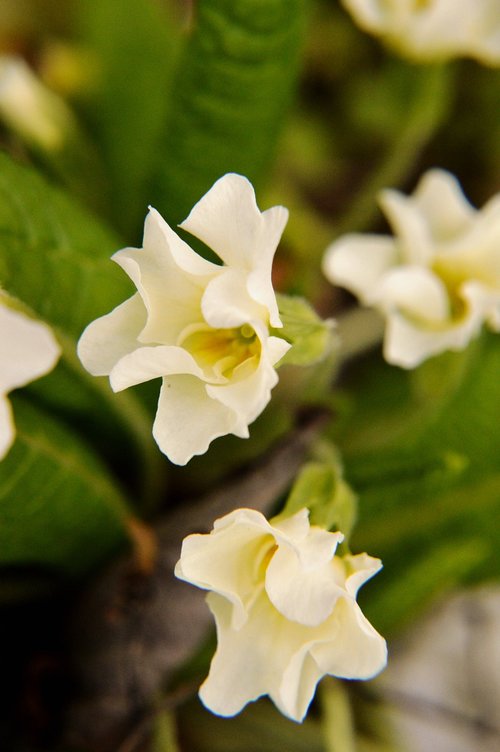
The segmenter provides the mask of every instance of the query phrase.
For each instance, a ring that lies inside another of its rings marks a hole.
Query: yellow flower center
[[[252,326],[247,323],[238,328],[216,329],[204,324],[195,324],[188,327],[181,333],[178,344],[188,351],[204,371],[209,379],[220,380],[221,378],[230,379],[237,377],[236,371],[241,369],[242,365],[258,362],[261,350],[261,343]]]

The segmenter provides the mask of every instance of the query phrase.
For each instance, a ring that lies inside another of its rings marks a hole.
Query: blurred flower
[[[60,150],[75,126],[72,113],[61,98],[42,83],[22,58],[8,55],[0,55],[0,119],[31,146],[50,152]]]
[[[363,29],[382,38],[400,53],[417,61],[428,62],[443,60],[461,56],[476,58],[480,62],[491,65],[500,65],[500,5],[497,0],[341,0],[344,6]]]
[[[15,430],[10,403],[6,396],[9,392],[30,382],[46,374],[55,366],[60,354],[60,349],[50,328],[44,323],[34,320],[19,312],[8,307],[0,300],[0,460],[6,455],[14,440]]]
[[[161,449],[175,464],[185,464],[193,455],[204,454],[213,438],[230,433],[246,439],[249,435],[248,426],[263,410],[278,379],[274,366],[291,346],[283,339],[269,335],[269,327],[282,327],[271,281],[272,260],[289,213],[281,206],[260,213],[251,184],[243,176],[228,174],[218,180],[199,202],[180,226],[206,243],[223,260],[223,265],[209,262],[194,252],[152,208],[145,222],[143,249],[126,248],[112,257],[130,277],[139,290],[135,295],[110,313],[89,325],[80,339],[78,351],[82,363],[93,375],[109,375],[112,388],[117,391],[154,378],[164,377],[152,433]]]
[[[216,521],[210,534],[189,536],[184,540],[180,559],[175,570],[176,576],[210,592],[206,600],[216,620],[218,644],[208,677],[200,689],[200,696],[207,708],[220,715],[229,716],[236,714],[249,702],[267,694],[283,714],[299,722],[304,718],[320,678],[326,674],[353,679],[367,679],[379,672],[386,664],[386,643],[365,618],[355,600],[358,589],[382,567],[380,561],[365,554],[336,556],[336,549],[344,535],[309,525],[308,512],[304,508],[290,518],[276,518],[269,523],[259,511],[239,509]]]
[[[495,331],[500,331],[500,195],[495,196],[478,212],[465,198],[456,179],[444,170],[430,170],[421,180],[413,196],[407,197],[394,190],[382,191],[380,202],[394,230],[394,238],[387,236],[349,234],[337,240],[327,249],[323,264],[324,272],[329,280],[350,290],[365,304],[375,306],[387,317],[384,347],[386,361],[408,368],[415,367],[429,357],[446,350],[462,350],[476,336],[484,321]]]

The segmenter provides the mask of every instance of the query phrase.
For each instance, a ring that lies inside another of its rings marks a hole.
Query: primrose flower
[[[32,319],[20,312],[10,308],[0,299],[0,460],[5,457],[15,438],[15,429],[10,402],[7,398],[8,393],[48,373],[55,366],[60,354],[60,348],[52,332],[46,324]]]
[[[263,410],[278,379],[274,366],[291,346],[283,339],[269,334],[269,327],[282,327],[271,281],[272,260],[288,216],[286,208],[275,207],[260,213],[252,186],[243,176],[228,174],[218,180],[198,203],[180,226],[209,246],[222,261],[222,265],[207,261],[196,253],[177,235],[153,208],[147,216],[142,249],[127,248],[116,253],[113,258],[131,278],[139,291],[111,312],[90,324],[79,339],[78,354],[83,364],[93,375],[109,375],[111,386],[115,392],[160,376],[163,380],[153,432],[160,449],[174,462],[183,465],[194,455],[204,454],[213,438],[231,433],[242,438],[248,438],[248,426]]]
[[[176,577],[209,591],[206,601],[216,620],[218,646],[207,678],[200,689],[200,697],[207,708],[222,716],[235,715],[248,703],[268,694],[283,714],[298,722],[304,718],[320,678],[326,674],[353,679],[370,679],[385,666],[387,657],[386,643],[365,618],[355,600],[358,589],[382,567],[380,561],[365,554],[339,557],[334,552],[344,536],[338,532],[333,533],[309,524],[308,511],[303,509],[288,519],[276,518],[269,523],[261,513],[250,509],[239,509],[216,521],[210,534],[188,536],[183,542],[181,556],[175,570]]]
[[[381,37],[386,43],[402,54],[416,61],[427,62],[445,60],[456,57],[472,57],[483,63],[496,66],[500,64],[500,4],[495,0],[342,0],[343,4],[361,28],[368,32]]]
[[[327,249],[323,263],[324,273],[331,282],[344,286],[358,296],[362,303],[377,307],[387,318],[384,346],[384,356],[388,362],[407,368],[413,368],[429,357],[446,350],[463,350],[485,323],[494,331],[500,331],[500,195],[496,195],[479,211],[470,205],[464,196],[456,179],[443,170],[431,170],[423,176],[413,196],[407,197],[394,190],[382,191],[380,203],[394,230],[394,236],[349,234],[336,241]]]

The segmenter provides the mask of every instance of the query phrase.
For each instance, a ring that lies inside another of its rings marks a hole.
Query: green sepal
[[[284,339],[292,345],[290,349],[280,361],[280,365],[286,364],[306,366],[319,362],[329,354],[337,344],[337,339],[334,329],[334,324],[332,320],[322,320],[307,301],[300,297],[277,294],[280,317],[284,328],[271,330],[273,334]]]

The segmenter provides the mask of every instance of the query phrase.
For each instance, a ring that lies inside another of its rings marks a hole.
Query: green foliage
[[[304,465],[297,478],[286,502],[282,515],[291,516],[304,507],[310,509],[310,519],[311,523],[329,530],[339,530],[349,539],[356,516],[356,497],[351,489],[342,477],[342,469],[338,461],[331,462],[310,462]]]
[[[66,428],[49,415],[19,396],[12,397],[17,431],[17,439],[12,449],[0,464],[0,565],[42,566],[69,575],[80,575],[95,566],[125,542],[124,520],[128,513],[126,501],[98,458],[85,446],[74,431]]]
[[[168,84],[177,55],[180,30],[172,17],[172,3],[165,8],[149,0],[99,0],[91,3],[92,13],[87,4],[75,3],[78,14],[78,34],[81,42],[92,57],[96,71],[90,90],[84,93],[85,116],[100,148],[109,178],[108,213],[116,225],[125,233],[136,232],[151,200],[147,184],[152,171],[156,166],[159,158],[158,143],[165,119],[169,99]],[[172,155],[166,154],[163,158],[170,159]]]
[[[473,578],[500,577],[500,558],[496,544],[497,528],[493,522],[500,514],[500,461],[498,451],[500,443],[500,423],[492,417],[500,414],[500,352],[496,336],[486,333],[464,353],[447,354],[425,364],[417,373],[407,374],[387,366],[381,369],[406,382],[407,390],[393,396],[392,404],[379,368],[366,367],[375,357],[369,359],[352,385],[359,397],[355,411],[350,417],[353,428],[341,443],[345,450],[346,477],[360,495],[360,516],[353,540],[355,550],[366,549],[383,558],[385,567],[384,573],[364,595],[369,610],[379,614],[377,603],[384,601],[384,627],[393,630],[414,616],[434,594]],[[401,609],[399,597],[388,595],[412,580],[417,582],[414,595],[408,594],[406,607]],[[362,414],[368,396],[372,406],[369,416]],[[435,373],[442,373],[441,384]],[[371,442],[376,433],[379,441]]]
[[[41,318],[76,339],[89,322],[108,311],[131,294],[131,287],[123,273],[108,258],[120,245],[115,236],[59,191],[51,186],[30,169],[19,166],[4,154],[0,154],[0,283],[5,290],[25,303]]]
[[[280,364],[303,365],[312,365],[330,353],[334,346],[335,339],[332,321],[323,321],[315,312],[311,305],[303,298],[277,294],[280,317],[283,325],[282,329],[273,330],[274,335],[281,337],[293,345],[281,360]]]
[[[151,201],[173,224],[185,218],[193,205],[221,175],[227,172],[241,173],[256,183],[268,167],[291,95],[297,72],[306,16],[306,0],[200,0],[195,6],[192,27],[178,61],[170,93],[170,104],[165,132],[158,154],[156,181]]]

